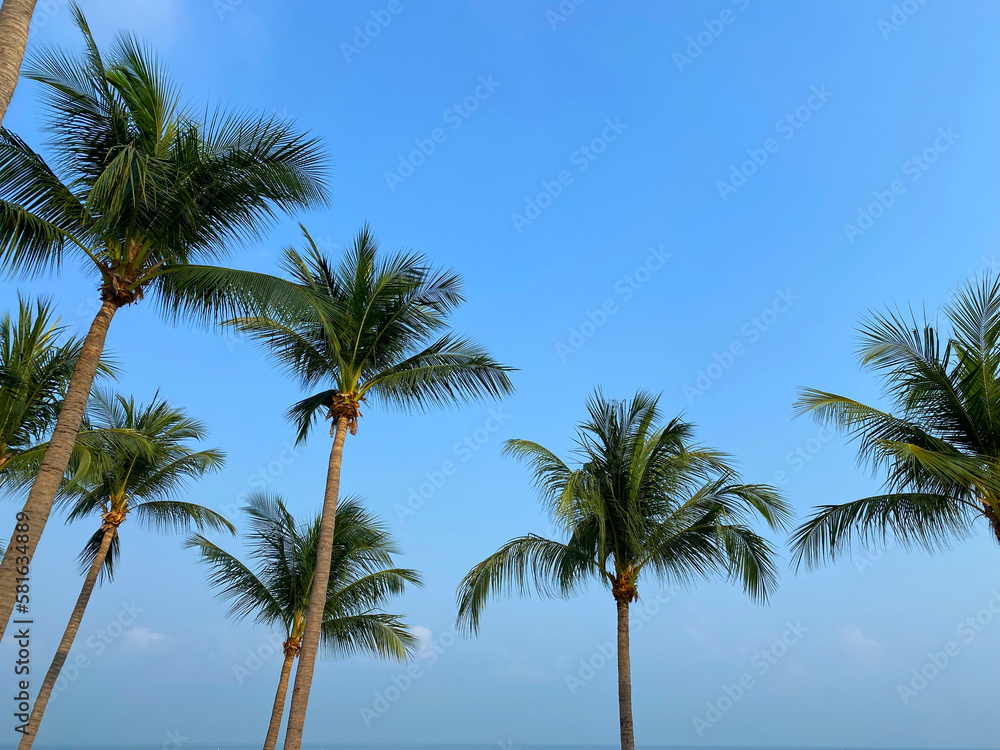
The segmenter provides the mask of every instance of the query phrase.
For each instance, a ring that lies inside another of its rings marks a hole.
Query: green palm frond
[[[82,37],[83,49],[75,53],[43,46],[25,63],[24,76],[38,83],[42,93],[44,130],[49,134],[47,161],[18,136],[0,129],[0,264],[7,273],[30,275],[58,269],[68,257],[78,261],[105,286],[123,292],[122,305],[151,292],[168,318],[187,317],[214,322],[276,302],[282,285],[259,274],[213,271],[209,266],[241,244],[261,239],[283,213],[328,202],[327,160],[321,143],[286,119],[245,111],[206,108],[201,116],[182,104],[181,89],[152,49],[128,34],[120,34],[102,54],[80,9],[74,4],[71,13]]]
[[[209,567],[209,582],[221,600],[230,602],[229,615],[240,620],[254,614],[256,623],[274,626],[280,622],[286,637],[300,637],[314,578],[319,537],[319,516],[302,523],[290,513],[281,497],[264,491],[250,494],[244,512],[247,518],[250,564],[246,564],[198,534],[188,539],[188,546],[200,551],[200,560]],[[356,497],[341,499],[336,525],[326,606],[322,628],[323,647],[332,655],[347,656],[364,652],[386,659],[405,659],[413,650],[415,641],[410,631],[398,616],[383,612],[389,600],[403,593],[407,585],[421,585],[420,576],[413,570],[393,567],[392,560],[397,549],[386,527],[362,506]]]
[[[417,639],[399,616],[382,613],[366,613],[326,619],[322,627],[322,649],[326,654],[343,658],[363,654],[368,654],[380,659],[405,662],[415,654],[417,649]]]
[[[913,493],[897,493],[873,496],[837,505],[820,506],[792,535],[793,562],[797,566],[817,567],[825,561],[835,561],[858,547],[884,546],[890,535],[904,548],[937,551],[949,548],[951,540],[967,538],[972,532],[972,522],[975,516],[974,509],[960,498],[944,495]]]
[[[366,224],[337,263],[326,256],[303,227],[306,250],[286,249],[283,269],[299,292],[285,295],[293,300],[290,306],[258,304],[253,313],[236,316],[227,322],[236,330],[261,344],[270,356],[307,389],[319,389],[293,406],[288,412],[302,441],[307,437],[321,408],[329,407],[335,394],[349,394],[352,399],[404,409],[421,409],[485,398],[500,398],[511,393],[510,369],[496,361],[483,347],[448,330],[447,317],[462,301],[460,280],[452,271],[432,269],[423,256],[406,252],[383,256],[370,229]]]
[[[459,586],[459,625],[473,633],[479,629],[479,616],[489,598],[537,591],[546,596],[570,596],[594,578],[611,588],[619,602],[640,596],[636,584],[644,571],[673,586],[689,586],[698,581],[717,577],[739,582],[754,601],[765,601],[777,584],[776,553],[770,543],[751,529],[757,520],[774,530],[786,528],[793,518],[789,507],[773,486],[743,483],[726,454],[694,443],[694,427],[678,418],[665,421],[659,411],[658,397],[641,391],[628,401],[609,400],[598,390],[587,402],[588,419],[578,426],[575,453],[581,464],[573,466],[539,444],[523,440],[508,440],[503,451],[528,465],[535,487],[554,522],[568,534],[565,543],[531,535],[514,539],[470,571]]]
[[[235,532],[234,526],[216,512],[177,497],[190,481],[198,479],[222,466],[223,454],[216,450],[194,450],[192,443],[204,439],[206,430],[201,423],[155,396],[149,404],[139,404],[134,399],[98,390],[92,396],[81,441],[85,454],[71,462],[68,480],[61,489],[61,502],[69,507],[67,521],[110,514],[119,517],[118,524],[130,518],[159,532],[172,532],[196,529]],[[80,560],[96,552],[102,532],[92,538]],[[117,556],[118,534],[113,539],[113,557]]]
[[[458,624],[464,631],[472,633],[478,632],[481,614],[490,598],[513,595],[526,596],[533,590],[546,597],[568,597],[582,589],[593,577],[609,578],[610,574],[585,552],[568,545],[534,535],[525,535],[511,540],[471,570],[460,583],[458,597]]]
[[[897,416],[841,396],[812,389],[802,389],[795,410],[838,428],[857,444],[859,462],[885,478],[882,494],[840,505],[823,506],[792,536],[797,563],[813,566],[844,554],[855,540],[867,545],[883,543],[890,534],[906,546],[930,550],[942,549],[969,534],[974,518],[985,516],[1000,541],[1000,387],[1000,279],[988,274],[961,287],[943,313],[950,328],[936,320],[890,312],[872,314],[861,326],[859,353],[861,366],[877,374]]]

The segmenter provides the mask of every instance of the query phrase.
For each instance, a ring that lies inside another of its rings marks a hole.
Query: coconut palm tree
[[[459,279],[454,273],[432,270],[424,257],[407,252],[381,258],[374,236],[366,225],[337,265],[323,255],[303,228],[308,247],[305,255],[287,249],[283,266],[312,304],[290,315],[277,308],[273,316],[242,317],[231,324],[263,343],[272,356],[307,389],[322,388],[291,407],[288,413],[298,427],[298,440],[304,442],[321,412],[332,421],[332,441],[321,522],[317,565],[296,673],[284,748],[299,750],[320,633],[333,542],[344,443],[348,433],[356,434],[363,402],[413,410],[487,397],[499,397],[513,392],[506,367],[496,362],[484,348],[447,330],[448,314],[463,301]]]
[[[721,577],[738,581],[753,600],[763,602],[778,582],[772,545],[750,527],[759,517],[772,529],[782,528],[790,518],[790,510],[771,486],[743,484],[725,454],[692,443],[694,426],[677,418],[663,424],[657,398],[639,391],[629,402],[606,400],[599,390],[588,400],[589,419],[577,426],[576,449],[579,465],[574,468],[538,443],[522,440],[506,441],[503,451],[528,465],[541,498],[557,527],[565,530],[565,540],[557,541],[532,534],[512,539],[465,575],[458,592],[458,625],[471,633],[478,632],[481,614],[489,597],[515,593],[524,596],[534,589],[543,596],[569,597],[595,579],[608,588],[617,606],[618,689],[622,750],[634,750],[628,621],[630,604],[639,598],[638,584],[642,573],[672,585],[686,585],[705,578]]]
[[[144,439],[145,449],[122,450],[122,443],[110,441],[103,452],[95,451],[89,468],[64,486],[63,494],[70,507],[69,521],[98,516],[102,522],[80,555],[81,568],[85,573],[84,584],[52,663],[38,692],[19,750],[26,750],[32,746],[54,686],[76,636],[99,574],[112,578],[120,555],[119,528],[129,516],[142,525],[160,531],[184,531],[191,527],[235,531],[231,524],[218,514],[200,505],[177,499],[189,483],[220,467],[224,458],[218,450],[197,450],[194,444],[204,439],[206,431],[201,424],[157,397],[148,405],[140,405],[130,398],[107,395],[97,392],[92,400],[90,417],[97,428],[130,431]]]
[[[251,565],[245,564],[201,535],[192,535],[187,544],[201,552],[201,560],[210,567],[210,584],[219,590],[218,597],[231,602],[229,614],[239,621],[253,613],[258,624],[282,628],[285,638],[283,645],[284,658],[263,750],[275,750],[291,671],[302,642],[315,566],[320,530],[320,516],[299,524],[279,497],[261,491],[248,496],[245,510],[250,524]],[[417,572],[393,567],[392,555],[398,551],[386,529],[353,498],[340,502],[322,630],[322,645],[332,654],[347,656],[366,652],[385,659],[406,660],[415,647],[415,639],[400,617],[383,612],[388,599],[403,592],[406,583],[420,584]]]
[[[37,0],[3,0],[0,10],[0,125],[1,125],[15,90],[19,78],[20,70],[27,43],[31,19]]]
[[[856,543],[866,546],[884,543],[890,535],[904,548],[942,549],[974,533],[982,522],[1000,543],[1000,279],[989,275],[962,286],[936,319],[918,319],[889,311],[871,315],[861,326],[858,356],[861,367],[878,375],[891,412],[840,395],[804,388],[795,404],[798,414],[810,414],[822,423],[839,428],[858,444],[859,461],[886,477],[882,491],[870,497],[820,508],[794,532],[792,540],[796,563],[812,566],[839,558]]]
[[[0,130],[0,266],[12,274],[36,274],[60,268],[66,259],[78,262],[97,279],[100,306],[84,342],[49,444],[22,512],[29,517],[28,556],[33,554],[64,475],[84,412],[110,323],[118,310],[153,294],[170,319],[195,311],[216,310],[233,300],[217,291],[225,280],[228,293],[267,298],[275,293],[277,280],[267,275],[221,269],[210,265],[225,254],[233,242],[259,237],[279,213],[325,201],[324,161],[317,141],[298,133],[289,121],[215,109],[201,121],[181,105],[179,89],[152,52],[131,36],[119,36],[106,58],[99,50],[80,10],[74,5],[70,8],[84,39],[84,54],[77,56],[52,48],[36,56],[25,75],[43,85],[53,167],[13,133]],[[13,606],[16,551],[11,544],[0,567],[0,629],[6,626]]]
[[[77,338],[68,338],[56,319],[49,301],[37,300],[33,305],[20,297],[16,316],[7,311],[0,320],[0,488],[25,474],[18,465],[32,462],[32,456],[38,453],[56,420],[64,393],[79,355],[81,343]]]

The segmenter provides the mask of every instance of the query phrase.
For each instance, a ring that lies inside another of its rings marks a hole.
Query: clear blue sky
[[[261,0],[86,0],[83,4],[102,44],[119,28],[131,28],[157,46],[195,104],[216,100],[288,114],[325,139],[335,165],[331,209],[290,219],[233,261],[246,268],[272,269],[283,245],[297,241],[298,218],[335,253],[368,220],[387,249],[414,248],[464,274],[469,301],[454,322],[520,371],[498,430],[486,404],[416,417],[369,410],[346,449],[344,485],[390,521],[410,565],[425,572],[427,587],[400,600],[397,608],[439,644],[454,622],[454,588],[468,568],[513,535],[548,529],[521,468],[498,456],[503,438],[530,438],[564,453],[592,388],[623,398],[640,388],[663,392],[663,407],[697,422],[703,440],[738,456],[748,480],[781,484],[797,511],[866,494],[878,484],[855,468],[852,448],[790,415],[797,386],[810,385],[877,401],[877,385],[852,360],[855,324],[867,309],[898,303],[936,309],[959,283],[1000,259],[1000,4],[909,0],[896,27],[890,0],[584,3],[560,19],[556,0],[265,2]],[[955,630],[1000,591],[996,545],[983,536],[936,557],[892,551],[881,558],[795,575],[784,565],[782,588],[768,607],[752,606],[734,587],[715,582],[671,596],[632,637],[636,734],[641,744],[996,747],[1000,620],[965,641]],[[226,620],[180,540],[124,526],[119,578],[95,593],[76,650],[92,661],[48,709],[44,741],[164,743],[175,729],[192,742],[257,742],[264,732],[280,663],[273,656],[240,683],[234,674],[267,634]],[[487,611],[481,636],[424,656],[419,677],[368,727],[362,717],[401,669],[365,659],[322,664],[317,672],[306,739],[313,742],[613,743],[618,738],[614,667],[606,666],[573,691],[566,682],[613,637],[614,609],[608,592],[597,589],[573,601],[500,602]],[[282,412],[300,393],[249,344],[161,323],[151,308],[139,306],[116,318],[108,344],[124,366],[121,389],[147,400],[156,390],[209,424],[212,442],[229,452],[226,470],[194,488],[193,498],[229,511],[262,475],[303,514],[319,507],[329,441],[320,430],[296,456],[283,452],[292,436]],[[45,536],[35,569],[37,665],[47,663],[80,585],[73,561],[92,528],[55,523]],[[85,327],[93,310],[94,284],[68,267],[59,279],[0,286],[5,308],[17,289],[55,295],[66,324]],[[37,144],[37,87],[21,82],[5,125]],[[953,640],[958,651],[936,678],[904,704],[897,687]],[[416,513],[400,521],[396,508],[449,459],[459,468]],[[54,13],[29,42],[79,43],[63,4],[56,0]],[[143,611],[102,653],[86,644],[133,602]],[[764,674],[760,653],[785,635],[788,622],[808,630]],[[352,51],[356,31],[391,6],[399,11],[363,48]],[[716,720],[709,708],[741,681],[751,686]],[[400,161],[429,138],[435,150],[411,171]],[[871,222],[858,214],[877,194],[890,206]],[[645,584],[647,607],[656,611],[656,584]],[[464,454],[454,446],[468,437],[480,449]],[[16,504],[6,503],[1,521],[9,528]],[[0,665],[11,665],[10,643],[3,644]]]

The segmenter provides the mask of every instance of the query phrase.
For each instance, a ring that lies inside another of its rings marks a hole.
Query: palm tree
[[[0,10],[0,125],[1,125],[15,90],[19,78],[20,70],[27,43],[31,19],[37,0],[3,0]]]
[[[857,442],[860,461],[886,477],[881,493],[842,504],[822,506],[795,531],[792,539],[796,563],[814,566],[850,551],[853,544],[883,544],[890,534],[905,548],[942,549],[974,533],[977,522],[983,521],[1000,543],[1000,279],[987,275],[962,287],[942,311],[943,325],[926,318],[922,321],[889,311],[871,315],[861,326],[858,356],[861,367],[877,374],[893,412],[872,407],[846,397],[812,389],[803,389],[796,403],[797,411],[840,429]]]
[[[272,316],[244,317],[231,321],[236,328],[261,341],[274,358],[307,388],[325,387],[292,406],[288,413],[298,427],[298,441],[305,440],[321,411],[332,421],[332,440],[317,553],[318,559],[291,702],[284,749],[299,750],[319,639],[333,543],[343,450],[348,432],[355,435],[364,401],[405,409],[419,409],[485,397],[499,397],[513,392],[506,367],[497,363],[482,347],[447,330],[447,315],[462,302],[459,279],[454,273],[432,270],[423,256],[407,253],[379,258],[377,242],[366,225],[337,265],[322,254],[303,228],[309,248],[304,256],[287,249],[283,266],[312,304],[291,315],[277,309]]]
[[[218,450],[196,450],[192,444],[205,438],[205,429],[200,423],[156,397],[146,407],[124,397],[96,393],[91,405],[91,418],[96,426],[112,430],[127,430],[142,438],[145,446],[124,450],[119,442],[109,441],[104,452],[96,452],[89,468],[64,487],[63,493],[70,506],[69,521],[99,515],[102,524],[89,540],[80,556],[81,567],[86,573],[84,584],[52,663],[38,692],[19,750],[26,750],[32,746],[53,688],[74,641],[100,572],[112,579],[120,555],[119,528],[129,515],[143,525],[160,531],[185,530],[191,527],[236,531],[231,524],[218,514],[200,505],[176,499],[189,483],[220,467],[224,458]]]
[[[50,302],[39,300],[33,305],[20,297],[16,317],[7,312],[0,319],[0,487],[27,473],[19,464],[30,463],[43,444],[56,420],[64,393],[79,355],[81,343],[78,339],[65,337],[65,330],[57,323]]]
[[[255,563],[256,571],[202,536],[193,535],[187,545],[201,551],[201,560],[210,566],[210,584],[219,590],[219,597],[231,602],[229,614],[238,620],[255,613],[255,622],[272,627],[281,625],[285,635],[283,646],[284,659],[263,750],[274,750],[278,738],[290,674],[303,637],[320,533],[320,516],[303,524],[297,523],[280,498],[261,492],[249,495],[246,511],[252,531],[250,557]],[[340,503],[322,629],[322,645],[331,653],[347,656],[366,652],[385,659],[406,660],[415,647],[414,637],[399,617],[382,611],[389,598],[402,593],[406,583],[420,584],[417,572],[393,567],[392,555],[398,551],[387,531],[356,500],[348,499]]]
[[[565,541],[550,540],[534,534],[514,538],[466,574],[458,590],[458,625],[472,633],[478,632],[481,614],[489,597],[505,594],[526,595],[533,589],[545,597],[569,597],[595,578],[609,589],[616,603],[620,730],[622,750],[634,750],[628,621],[630,603],[639,598],[637,585],[642,572],[667,583],[683,585],[720,575],[740,582],[752,600],[763,602],[778,582],[772,545],[749,527],[757,516],[772,529],[783,528],[791,513],[774,487],[743,484],[725,454],[692,443],[694,427],[676,417],[663,425],[656,397],[639,391],[630,401],[608,401],[598,390],[587,403],[589,419],[577,426],[576,453],[581,465],[574,468],[538,443],[522,440],[506,441],[503,452],[528,464],[536,487],[556,526],[565,530]]]
[[[267,275],[221,269],[208,265],[225,255],[231,242],[259,237],[280,212],[325,201],[324,161],[317,141],[297,133],[289,121],[217,110],[200,121],[180,105],[180,91],[152,52],[131,36],[119,36],[106,59],[99,50],[81,12],[74,4],[71,11],[84,37],[85,51],[78,57],[53,48],[37,56],[25,75],[44,85],[54,169],[16,135],[0,129],[0,264],[13,274],[35,274],[58,268],[69,255],[97,278],[101,306],[87,334],[47,450],[23,510],[29,518],[28,557],[33,554],[64,475],[84,412],[110,323],[117,311],[153,293],[170,319],[207,308],[215,310],[226,305],[218,290],[223,280],[249,298],[273,296],[277,280]],[[0,567],[0,638],[13,608],[16,551],[11,543]]]

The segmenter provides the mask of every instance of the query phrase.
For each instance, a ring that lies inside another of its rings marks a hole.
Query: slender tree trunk
[[[618,662],[618,686],[621,744],[622,750],[634,750],[635,746],[634,740],[631,691],[630,653],[629,646],[629,600],[617,600],[617,640]]]
[[[112,529],[105,531],[98,553],[89,569],[82,589],[55,655],[35,700],[27,728],[18,746],[18,750],[29,750],[32,746],[45,710],[60,672],[70,652],[101,569],[117,531]]]
[[[3,0],[0,10],[0,125],[2,123],[17,84],[28,38],[30,23],[37,0]]]
[[[300,655],[292,695],[284,746],[284,750],[301,750],[303,730],[313,673],[319,645],[330,575],[336,511],[338,502],[343,449],[348,427],[348,418],[338,417],[329,462],[326,488],[320,527],[316,566],[305,623]]]
[[[274,750],[277,744],[291,670],[295,657],[295,651],[286,650],[273,707],[269,726],[264,745],[262,750]]]
[[[30,563],[51,510],[58,490],[67,468],[77,437],[103,350],[109,326],[118,307],[112,302],[105,301],[93,322],[84,342],[64,399],[53,433],[22,511],[27,517],[28,532],[27,553]],[[24,552],[17,552],[16,530],[12,535],[0,568],[0,640],[2,638],[15,604],[17,571],[16,558]]]

